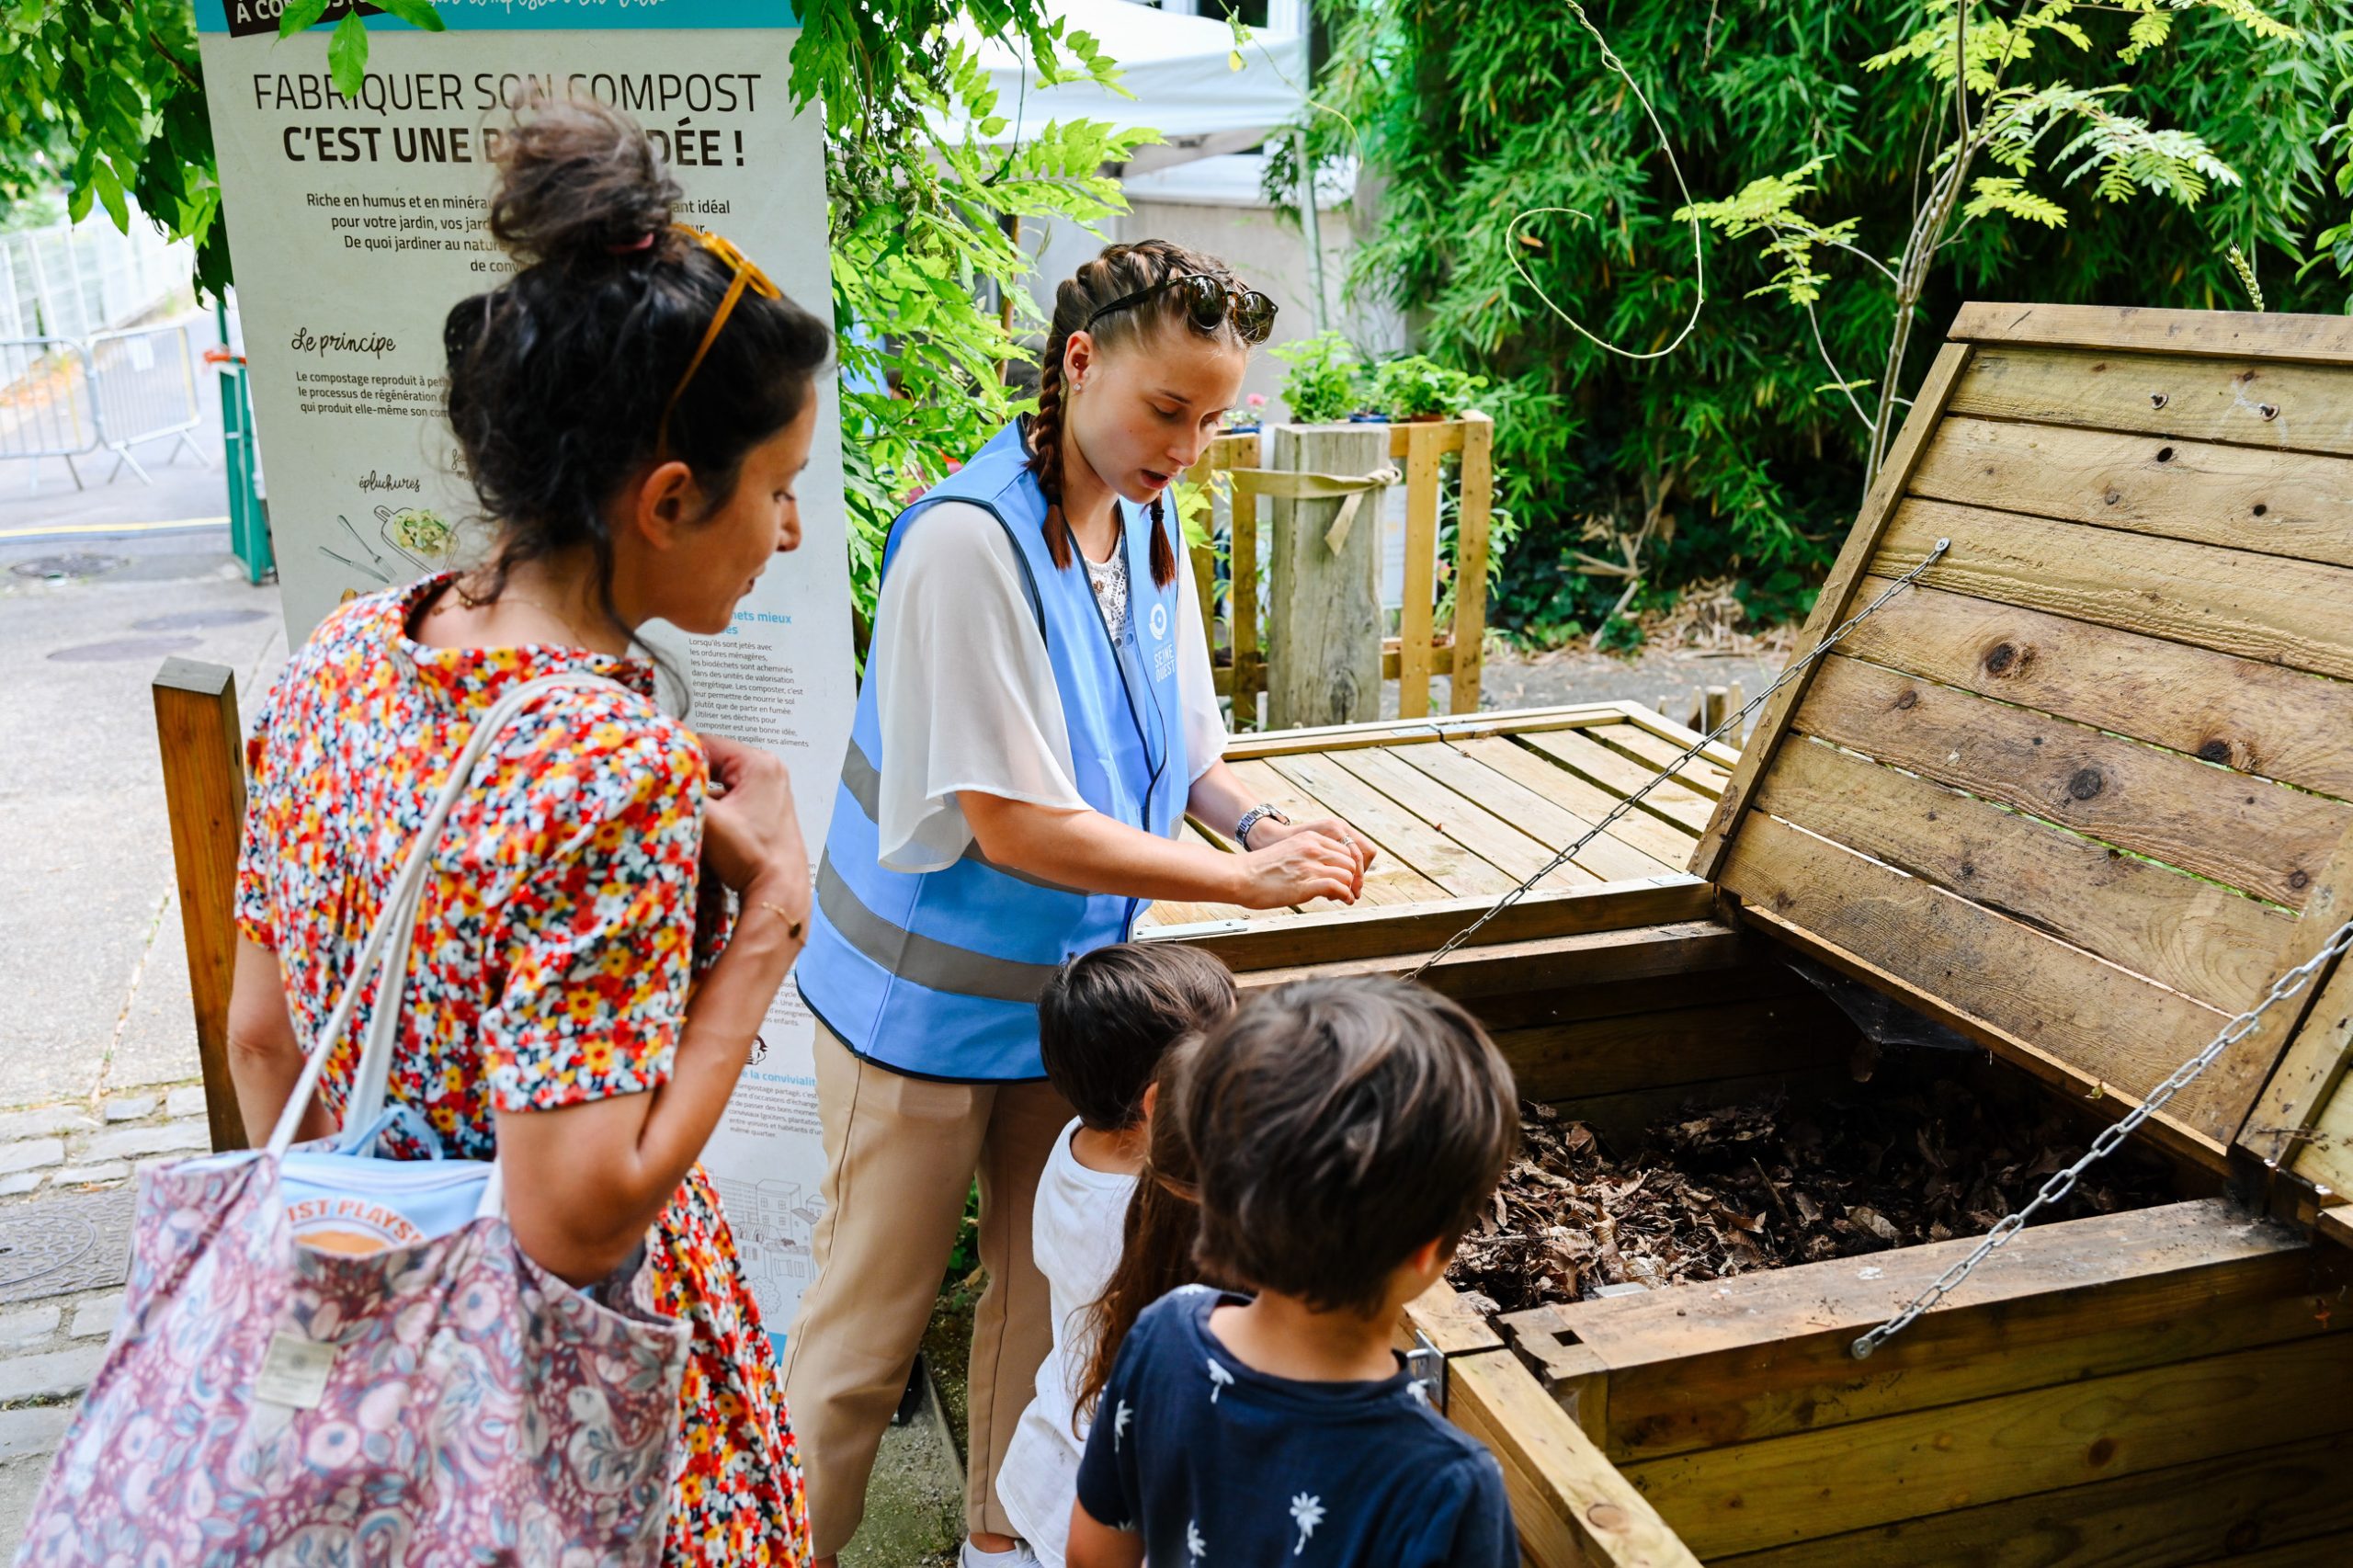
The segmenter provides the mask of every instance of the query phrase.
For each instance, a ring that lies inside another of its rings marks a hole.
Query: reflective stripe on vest
[[[972,845],[954,865],[923,874],[892,871],[879,865],[878,801],[882,757],[876,684],[870,677],[861,694],[842,770],[808,948],[795,971],[804,1000],[852,1050],[886,1066],[929,1076],[978,1082],[1040,1077],[1035,999],[1062,962],[1128,936],[1143,901],[1085,893],[992,863]],[[966,501],[993,514],[1014,544],[1063,709],[1075,785],[1091,808],[1163,836],[1180,826],[1189,778],[1175,669],[1178,585],[1152,585],[1149,512],[1121,502],[1131,585],[1129,629],[1120,644],[1112,645],[1083,565],[1056,569],[1044,541],[1045,501],[1027,466],[1019,427],[1001,431],[967,466],[899,517],[884,548],[884,574],[920,515],[941,501]]]

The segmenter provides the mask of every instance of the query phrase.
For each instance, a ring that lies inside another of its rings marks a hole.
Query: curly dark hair
[[[497,548],[484,570],[485,597],[494,598],[516,565],[587,547],[598,566],[597,585],[610,617],[613,550],[604,510],[629,477],[654,459],[663,412],[734,277],[733,268],[672,220],[682,193],[642,128],[620,111],[592,101],[535,104],[494,142],[499,180],[489,208],[488,228],[518,267],[501,287],[461,301],[447,316],[448,415],[482,506],[497,524]],[[745,291],[670,415],[666,455],[688,463],[713,510],[731,496],[746,454],[801,415],[832,347],[829,329],[790,300]]]
[[[1088,329],[1097,344],[1108,347],[1136,341],[1171,323],[1181,324],[1197,336],[1248,350],[1230,319],[1207,333],[1193,324],[1176,293],[1171,290],[1107,317],[1091,329],[1086,325],[1096,312],[1130,294],[1151,289],[1182,274],[1208,275],[1239,290],[1240,281],[1222,260],[1157,239],[1108,247],[1058,286],[1048,340],[1040,359],[1038,409],[1030,423],[1030,467],[1051,506],[1044,533],[1055,567],[1068,570],[1074,558],[1070,532],[1061,508],[1063,494],[1063,357],[1071,334]],[[1152,502],[1151,574],[1155,585],[1165,587],[1174,579],[1176,564],[1167,535],[1163,497]]]

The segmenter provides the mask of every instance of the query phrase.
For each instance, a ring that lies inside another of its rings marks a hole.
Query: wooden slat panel
[[[1482,803],[1546,848],[1548,857],[1591,830],[1592,821],[1498,773],[1454,746],[1440,743],[1399,746],[1380,754],[1417,769],[1459,798]],[[1679,872],[1681,864],[1665,862],[1605,833],[1580,851],[1574,862],[1607,881]],[[1559,775],[1563,773],[1552,764],[1537,764]]]
[[[1982,599],[1917,586],[1898,596],[1841,645],[1853,656],[2331,795],[2353,801],[2353,749],[2344,739],[2353,722],[2353,686],[2224,653]],[[1885,579],[1872,578],[1864,592],[1883,590]]]
[[[1254,798],[1275,805],[1296,822],[1305,823],[1343,814],[1263,761],[1244,760],[1231,764],[1237,778],[1252,791]],[[1419,903],[1449,897],[1447,890],[1427,878],[1393,854],[1383,853],[1367,873],[1358,906]],[[1337,907],[1329,901],[1319,901],[1309,908],[1327,911]]]
[[[2353,460],[2065,426],[1992,422],[1957,416],[1947,419],[1927,450],[1908,489],[1912,495],[2353,567]]]
[[[1648,1501],[1633,1489],[1508,1351],[1492,1351],[1456,1357],[1449,1360],[1448,1418],[1487,1446],[1500,1462],[1527,1563],[1535,1568],[1699,1568],[1699,1562],[1665,1525]]]
[[[1843,1064],[1850,1053],[1840,1018],[1821,998],[1790,995],[1760,1002],[1744,1001],[1507,1030],[1494,1035],[1524,1097],[1546,1101],[1699,1084],[1731,1077],[1807,1071]]]
[[[2247,360],[1988,346],[1978,347],[1948,406],[1954,414],[2224,442],[2279,449],[2353,455],[2353,412],[2346,402],[2349,378],[2340,369]]]
[[[1452,789],[1393,756],[1390,748],[1369,748],[1324,755],[1327,759],[1418,817],[1431,828],[1518,881],[1539,871],[1552,859],[1552,850]],[[1574,863],[1561,866],[1537,885],[1540,887],[1572,887],[1610,880]],[[1633,874],[1646,876],[1661,873],[1665,869],[1649,864]]]
[[[1947,335],[1952,339],[2013,343],[2102,350],[2127,350],[2241,358],[2256,356],[2320,364],[2353,365],[2353,321],[2342,315],[2208,311],[2092,305],[1978,301],[1962,304]]]
[[[1791,665],[1808,657],[1859,603],[1858,585],[1881,547],[1882,537],[1930,432],[1940,419],[1973,349],[1964,343],[1948,343],[1939,350],[1836,558],[1790,656]],[[1817,665],[1798,670],[1765,704],[1689,865],[1694,873],[1712,881],[1719,877],[1759,775],[1785,737],[1789,722],[1807,691]]]
[[[1549,756],[1517,738],[1493,736],[1451,743],[1458,749],[1484,767],[1509,778],[1587,822],[1599,822],[1623,799],[1576,774]],[[1612,823],[1608,835],[1674,868],[1680,869],[1690,859],[1698,839],[1693,829],[1638,809]]]
[[[2309,1533],[2353,1527],[2353,1492],[2342,1480],[2353,1462],[2353,1437],[2336,1433],[2318,1440],[2284,1444],[1989,1505],[1931,1514],[1882,1528],[1717,1561],[1745,1568],[2180,1568],[2222,1560],[2237,1568],[2297,1562],[2303,1543],[2280,1549],[2292,1554],[2282,1561],[2265,1551],[2243,1554],[2247,1543],[2287,1539],[2309,1543]],[[2339,1535],[2321,1542],[2336,1553],[2300,1560],[2337,1568],[2353,1558]]]
[[[2217,1034],[2226,1016],[1984,908],[1760,813],[1745,826],[1723,880],[1725,889],[1874,966],[1913,983],[1951,1016],[1990,1024],[1999,1038],[2055,1057],[2079,1073],[2134,1095],[2144,1093]],[[2227,1140],[2262,1080],[2268,1063],[2226,1056],[2169,1105],[2165,1113],[2211,1138]]]
[[[1325,802],[1332,812],[1366,834],[1384,852],[1421,873],[1450,895],[1500,894],[1512,889],[1517,880],[1462,846],[1341,767],[1328,756],[1308,752],[1268,758],[1268,765],[1295,785]]]
[[[2285,1224],[2256,1221],[2228,1199],[2212,1198],[2034,1226],[1995,1253],[1945,1301],[1861,1364],[1849,1354],[1854,1337],[1889,1318],[1979,1244],[1976,1236],[1512,1314],[1501,1324],[1541,1372],[1563,1346],[1597,1361],[1611,1381],[1606,1451],[1620,1464],[1762,1439],[2214,1355],[2328,1332],[2314,1310],[2323,1286],[2309,1237]]]
[[[1590,727],[1582,733],[1591,738],[1626,754],[1655,772],[1677,763],[1686,747],[1665,740],[1632,723]],[[1729,770],[1701,755],[1682,762],[1677,776],[1696,792],[1710,798],[1720,797],[1729,778]]]
[[[1438,526],[1441,426],[1425,423],[1406,426],[1406,514],[1404,552],[1403,597],[1400,621],[1399,716],[1409,719],[1427,714],[1429,702],[1430,652],[1435,600],[1434,569]]]
[[[1482,687],[1493,487],[1493,421],[1486,415],[1474,413],[1465,415],[1460,477],[1461,495],[1458,510],[1452,631],[1457,647],[1451,668],[1450,710],[1457,714],[1478,710]]]
[[[1585,737],[1581,731],[1531,733],[1520,737],[1528,744],[1622,798],[1632,794],[1656,777],[1656,770]],[[1648,793],[1638,807],[1697,832],[1708,826],[1713,801],[1688,787],[1670,778]]]
[[[1913,1517],[1943,1506],[1994,1501],[2211,1458],[2254,1434],[2282,1442],[2322,1437],[2353,1426],[2353,1335],[2331,1335],[1652,1461],[1621,1472],[1654,1501],[1692,1550],[1711,1558]]]
[[[1826,660],[1795,728],[1961,790],[2049,819],[2107,843],[2262,895],[2291,908],[2300,906],[2353,820],[2353,807],[2223,770],[2067,722],[1834,654]]]
[[[1921,578],[1926,585],[2344,678],[2353,676],[2353,571],[1921,500],[1908,500],[1900,506],[1870,569],[1879,575],[1897,576],[1919,563],[1938,536],[1952,540],[1951,551]]]
[[[2230,1013],[2241,1010],[2269,987],[2278,958],[2296,928],[2295,917],[2201,880],[2142,860],[1910,776],[1811,741],[1791,739],[1759,790],[1760,809],[1938,883]],[[1815,699],[1832,695],[1826,676]]]

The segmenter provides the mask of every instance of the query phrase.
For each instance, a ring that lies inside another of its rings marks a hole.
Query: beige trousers
[[[817,1271],[787,1338],[784,1392],[801,1459],[815,1556],[833,1556],[858,1529],[879,1441],[903,1393],[941,1282],[975,1172],[980,1182],[980,1252],[989,1280],[977,1307],[970,1367],[967,1529],[1013,1533],[995,1494],[995,1476],[1051,1341],[1047,1286],[1031,1257],[1031,1216],[1037,1185],[1055,1137],[1074,1112],[1048,1084],[949,1084],[912,1077],[860,1060],[820,1023],[815,1041],[815,1074],[827,1167],[813,1247]]]

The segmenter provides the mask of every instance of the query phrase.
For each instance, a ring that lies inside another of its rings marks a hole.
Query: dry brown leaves
[[[1507,1311],[1596,1296],[1608,1284],[1664,1286],[1981,1233],[2030,1198],[2045,1178],[2079,1156],[2087,1140],[2078,1124],[2048,1102],[1985,1093],[1956,1077],[1892,1084],[1882,1080],[1816,1105],[1756,1102],[1707,1108],[1696,1103],[1677,1118],[1654,1126],[1632,1153],[1616,1155],[1591,1129],[1542,1105],[1524,1105],[1524,1147],[1480,1223],[1463,1241],[1449,1277],[1481,1311]],[[2127,1149],[2089,1172],[2052,1219],[2143,1207],[2171,1197],[2164,1167]]]

